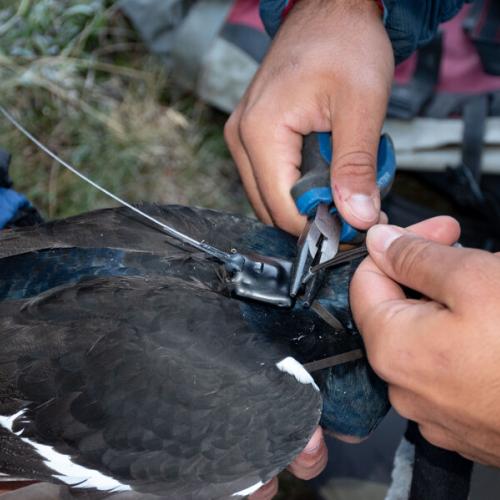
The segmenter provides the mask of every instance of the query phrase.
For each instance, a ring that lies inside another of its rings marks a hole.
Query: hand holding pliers
[[[292,272],[290,295],[294,298],[304,286],[304,301],[307,305],[312,301],[321,281],[321,272],[311,272],[312,268],[335,258],[341,243],[360,243],[365,236],[343,220],[334,205],[331,187],[330,168],[333,153],[331,133],[315,133],[304,138],[301,171],[303,175],[292,188],[291,193],[299,212],[309,218],[298,242],[298,251]],[[377,176],[376,181],[382,198],[388,193],[394,180],[396,167],[394,148],[389,135],[383,134],[380,141],[377,158]]]

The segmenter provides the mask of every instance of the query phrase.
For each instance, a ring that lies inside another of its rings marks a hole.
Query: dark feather
[[[343,326],[337,330],[299,300],[291,311],[230,298],[220,278],[220,263],[183,247],[135,218],[123,209],[109,209],[30,228],[0,234],[0,323],[2,347],[0,351],[0,415],[8,416],[23,408],[25,412],[13,425],[25,440],[48,444],[77,463],[98,470],[139,491],[175,498],[221,498],[268,479],[289,464],[306,443],[320,416],[321,401],[318,392],[275,367],[277,362],[291,355],[303,363],[363,346],[348,309],[348,285],[356,263],[350,263],[330,271],[317,299]],[[363,436],[372,430],[388,409],[385,385],[375,377],[364,360],[322,371],[317,377],[324,400],[323,422],[336,432]],[[229,252],[233,247],[243,253],[259,253],[291,260],[295,251],[295,240],[285,233],[255,221],[201,209],[156,206],[142,208],[188,234]],[[34,453],[28,442],[9,434],[5,447],[0,434],[0,448],[12,454],[4,469],[10,474],[26,473],[22,459],[15,460],[16,446]],[[43,463],[29,477],[54,479],[55,473]]]

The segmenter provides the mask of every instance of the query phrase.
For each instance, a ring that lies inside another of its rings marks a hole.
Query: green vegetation
[[[109,189],[131,201],[190,204],[248,213],[248,208],[236,171],[223,143],[222,130],[225,117],[182,93],[171,84],[162,63],[149,54],[125,18],[110,0],[0,0],[0,101],[35,135],[61,156]],[[17,189],[26,194],[49,218],[65,216],[113,204],[110,200],[55,164],[26,140],[4,120],[0,118],[0,146],[9,150],[14,156],[11,173]]]

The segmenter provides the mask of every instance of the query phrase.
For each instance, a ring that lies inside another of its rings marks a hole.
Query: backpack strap
[[[500,0],[475,0],[463,24],[464,30],[468,32],[470,38],[473,42],[479,55],[485,72],[494,75],[500,75],[500,37],[498,29],[500,25]]]
[[[464,167],[468,169],[478,184],[481,179],[481,164],[485,130],[489,104],[487,95],[481,95],[477,95],[468,99],[463,108],[463,115],[464,129],[462,147],[462,163]]]
[[[410,491],[409,500],[427,500],[431,498],[435,500],[468,500],[473,463],[459,454],[435,446],[426,441],[420,432],[416,423],[409,421],[405,437],[415,447],[414,454],[413,472]]]
[[[388,116],[392,118],[406,119],[410,119],[418,115],[426,104],[432,97],[438,80],[442,53],[442,37],[439,33],[431,42],[420,49],[417,54],[417,60],[415,72],[411,80],[408,84],[402,85],[395,84],[393,87],[388,107]]]
[[[482,210],[484,206],[484,199],[481,187],[481,181],[482,173],[481,169],[485,130],[490,108],[490,96],[486,94],[479,94],[458,99],[458,95],[447,101],[442,101],[443,107],[461,114],[464,125],[462,144],[462,156],[460,165],[448,169],[448,175],[433,175],[424,172],[418,176],[445,193],[459,206],[466,209],[472,208]]]

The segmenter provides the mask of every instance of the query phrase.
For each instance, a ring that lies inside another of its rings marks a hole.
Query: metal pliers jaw
[[[314,218],[308,220],[298,242],[298,253],[292,271],[290,297],[296,297],[300,290],[305,285],[303,300],[306,305],[310,305],[315,296],[318,289],[321,285],[324,273],[320,272],[310,275],[311,267],[333,259],[338,252],[342,227],[342,223],[337,212],[331,210],[328,204],[320,204],[317,208]]]

